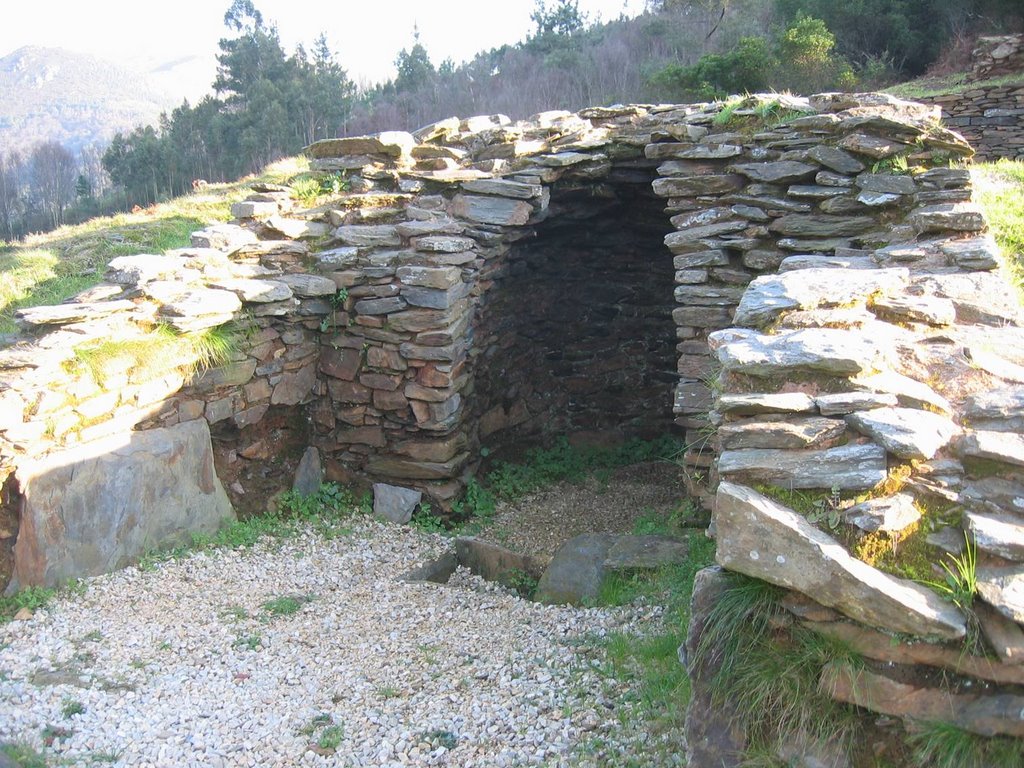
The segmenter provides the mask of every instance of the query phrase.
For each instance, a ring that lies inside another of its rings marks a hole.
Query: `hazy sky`
[[[450,56],[457,64],[472,57],[476,52],[523,39],[533,25],[529,17],[536,4],[532,0],[306,0],[254,0],[265,21],[275,22],[288,52],[299,42],[310,45],[320,32],[325,32],[338,59],[356,82],[367,83],[391,77],[397,52],[412,45],[414,23],[418,26],[421,40],[436,65]],[[122,63],[159,62],[192,55],[213,56],[219,39],[227,34],[222,18],[231,0],[0,0],[0,57],[24,45],[60,47],[85,52]],[[606,20],[617,17],[624,10],[632,15],[643,9],[643,0],[579,0],[579,7],[593,19],[599,15]]]

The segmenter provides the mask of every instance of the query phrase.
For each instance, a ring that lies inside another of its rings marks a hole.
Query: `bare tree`
[[[12,151],[5,155],[0,155],[0,224],[4,236],[9,240],[14,240],[16,236],[16,226],[24,211],[24,162],[17,151]]]
[[[30,158],[32,189],[39,204],[47,213],[53,226],[58,227],[63,223],[64,211],[74,199],[77,179],[77,167],[73,154],[55,140],[35,145]]]

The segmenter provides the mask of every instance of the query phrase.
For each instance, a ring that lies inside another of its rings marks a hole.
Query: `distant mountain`
[[[162,112],[181,102],[156,87],[148,76],[127,70],[92,56],[57,48],[24,47],[0,59],[0,148],[28,151],[38,142],[55,139],[75,152],[90,144],[107,142],[117,131],[128,130],[139,124],[154,123]]]

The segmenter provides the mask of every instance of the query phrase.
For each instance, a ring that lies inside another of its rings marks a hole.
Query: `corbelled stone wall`
[[[944,123],[961,133],[973,146],[978,160],[1024,159],[1024,34],[980,38],[976,47],[972,52],[973,66],[969,80],[980,84],[959,93],[935,96],[922,100],[941,107]],[[1013,75],[1019,76],[1010,85],[981,85],[982,81]]]
[[[205,419],[224,439],[258,426],[270,407],[302,407],[330,479],[368,478],[416,487],[444,505],[456,495],[478,460],[480,446],[566,429],[646,435],[669,426],[668,404],[694,447],[704,446],[713,372],[706,334],[729,325],[746,283],[776,269],[790,253],[839,257],[958,225],[958,204],[968,197],[962,177],[940,169],[920,176],[892,175],[899,158],[916,166],[942,165],[970,152],[962,139],[939,126],[935,110],[877,95],[832,95],[807,98],[753,97],[742,104],[607,108],[545,113],[518,124],[500,115],[446,120],[418,131],[322,141],[308,149],[315,169],[337,174],[346,191],[325,207],[299,211],[286,189],[263,187],[233,209],[238,222],[195,233],[193,247],[168,254],[120,259],[112,263],[107,283],[64,305],[21,312],[29,337],[3,354],[3,464],[5,478],[22,462],[122,431]],[[77,348],[102,339],[139,337],[157,322],[190,333],[231,320],[247,334],[233,362],[185,383],[180,371],[112,372],[100,383],[74,362]],[[258,463],[274,453],[272,438],[228,450],[229,460]],[[8,510],[18,504],[18,488],[8,482]],[[689,460],[706,466],[711,455],[694,449]],[[906,224],[911,213],[927,225]]]

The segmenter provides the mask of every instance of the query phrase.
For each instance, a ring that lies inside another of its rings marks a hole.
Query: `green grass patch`
[[[1018,73],[979,81],[971,82],[967,80],[969,73],[962,72],[939,76],[929,76],[906,82],[884,89],[885,92],[900,98],[912,100],[929,98],[936,96],[957,94],[985,87],[995,87],[1007,85],[1024,85],[1024,76]]]
[[[113,376],[127,375],[130,381],[140,382],[149,380],[174,370],[179,370],[186,379],[209,368],[221,366],[231,360],[241,345],[242,333],[231,323],[193,333],[182,334],[169,326],[161,324],[138,336],[126,338],[113,338],[74,347],[75,362],[102,387]]]
[[[670,460],[679,455],[683,447],[678,438],[666,437],[651,441],[632,440],[613,447],[573,447],[563,435],[548,448],[534,448],[527,452],[522,463],[498,462],[487,475],[484,485],[499,499],[513,500],[560,481],[578,482],[596,470],[616,468],[653,460]]]
[[[927,722],[918,725],[907,737],[912,748],[916,764],[933,768],[1016,768],[1024,764],[1024,741],[1010,737],[986,737],[971,733],[949,723]]]
[[[974,198],[983,211],[993,235],[1002,252],[1004,271],[1024,298],[1024,162],[1003,159],[993,163],[979,163],[972,166],[972,178],[975,185]]]
[[[274,598],[263,603],[262,606],[263,611],[269,616],[275,617],[288,616],[300,612],[303,606],[312,601],[313,597],[306,595],[295,596],[293,595],[287,595]]]
[[[9,759],[18,768],[47,768],[47,761],[44,755],[39,752],[29,745],[18,743],[0,745],[0,753]]]

